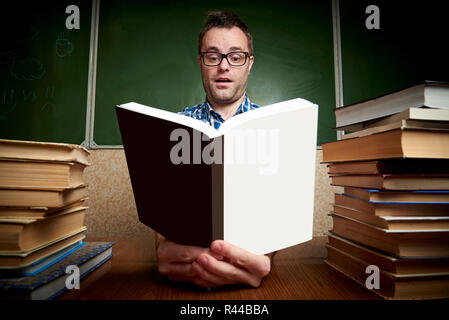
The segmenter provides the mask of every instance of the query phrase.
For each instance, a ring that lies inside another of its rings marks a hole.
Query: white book
[[[381,118],[402,112],[410,108],[416,108],[425,107],[441,109],[449,109],[449,83],[430,81],[425,81],[425,82],[408,88],[356,103],[337,108],[334,111],[336,119],[336,128],[342,130],[358,130],[361,128],[354,125],[356,124],[362,125],[372,120]],[[431,120],[439,120],[438,118]]]
[[[116,107],[117,114],[133,190],[140,221],[169,239],[180,244],[208,247],[213,240],[222,239],[256,254],[263,254],[286,248],[312,239],[314,190],[318,106],[306,100],[298,98],[252,110],[225,121],[218,130],[203,122],[186,116],[130,102]]]

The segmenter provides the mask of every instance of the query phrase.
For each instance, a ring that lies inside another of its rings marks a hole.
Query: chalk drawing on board
[[[62,58],[70,54],[74,51],[74,44],[67,39],[65,33],[59,33],[56,42],[56,52],[58,56]]]
[[[14,61],[14,62],[11,68],[11,75],[18,80],[38,80],[42,79],[46,72],[45,68],[39,60],[35,58],[25,58],[18,61]]]

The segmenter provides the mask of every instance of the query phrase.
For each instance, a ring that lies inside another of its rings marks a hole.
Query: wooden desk
[[[359,299],[380,299],[377,295],[341,274],[329,268],[324,262],[326,237],[319,237],[305,243],[279,251],[275,257],[271,272],[264,280],[261,286],[257,289],[240,286],[236,286],[218,289],[207,290],[191,284],[172,282],[159,274],[157,268],[157,263],[151,260],[150,245],[138,239],[86,239],[93,241],[115,241],[113,248],[113,257],[106,263],[86,277],[80,283],[80,289],[67,291],[58,298],[62,300],[125,300],[129,299],[136,300],[172,299],[193,300],[211,299],[216,300],[277,300],[318,299],[322,300]]]

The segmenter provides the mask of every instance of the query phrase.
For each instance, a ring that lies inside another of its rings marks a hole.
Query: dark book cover
[[[116,108],[117,116],[135,200],[140,221],[161,234],[168,239],[181,244],[208,247],[213,240],[222,239],[223,219],[223,164],[198,164],[193,153],[190,154],[190,164],[176,165],[170,159],[170,151],[177,141],[171,141],[170,136],[175,129],[185,129],[191,137],[202,134],[193,128],[169,121],[162,121],[158,118],[146,116],[121,108]],[[211,141],[201,141],[201,150],[206,145]],[[193,139],[190,139],[190,150],[194,150]]]

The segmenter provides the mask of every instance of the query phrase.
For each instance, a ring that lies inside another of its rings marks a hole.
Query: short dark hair
[[[198,49],[199,53],[201,52],[202,40],[207,31],[214,27],[228,28],[237,27],[243,31],[247,37],[249,52],[252,56],[254,53],[253,42],[253,38],[247,26],[235,13],[227,11],[212,11],[207,13],[206,20],[204,25],[199,34],[199,42]]]

